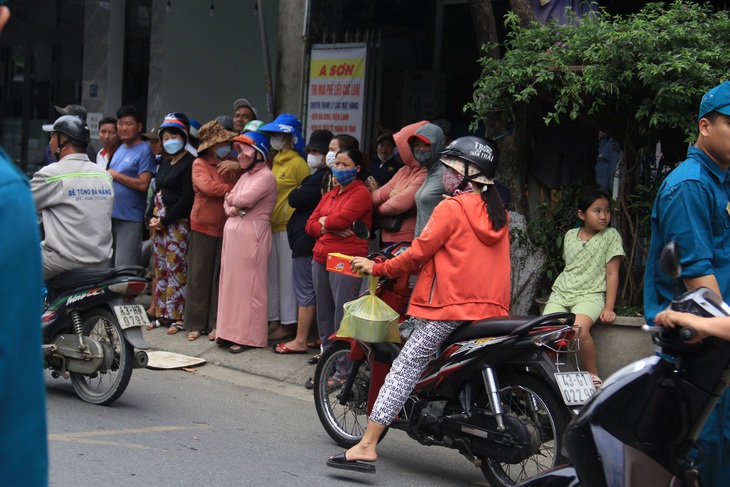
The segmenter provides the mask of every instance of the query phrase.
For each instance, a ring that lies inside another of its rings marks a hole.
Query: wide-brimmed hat
[[[230,141],[239,134],[226,130],[216,119],[203,125],[198,131],[199,139],[198,151],[199,153],[218,143]]]
[[[156,127],[153,127],[147,132],[140,135],[141,139],[145,141],[154,140],[158,140],[160,139],[159,132],[159,128],[155,126]]]
[[[329,150],[329,144],[333,137],[333,133],[328,130],[314,130],[311,135],[308,144],[304,148],[305,152],[311,150],[326,154]]]
[[[85,120],[87,119],[87,110],[81,105],[74,104],[70,104],[64,107],[54,106],[54,110],[61,115],[72,115],[77,116]]]

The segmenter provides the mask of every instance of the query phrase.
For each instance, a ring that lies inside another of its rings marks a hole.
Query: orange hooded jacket
[[[509,313],[510,299],[510,249],[508,224],[498,231],[494,228],[479,194],[465,194],[443,200],[436,208],[421,234],[407,251],[388,261],[374,265],[373,275],[395,277],[421,269],[408,308],[408,315],[431,320],[475,320],[492,316],[504,316]]]

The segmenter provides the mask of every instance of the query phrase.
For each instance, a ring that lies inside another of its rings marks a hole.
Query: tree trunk
[[[469,5],[472,15],[478,46],[480,53],[486,43],[497,43],[498,39],[496,25],[496,21],[492,7],[491,0],[469,0]],[[498,47],[487,51],[487,55],[497,60],[500,56]]]
[[[537,22],[537,18],[530,4],[530,0],[509,0],[510,6],[514,12],[521,20],[521,26],[524,28],[528,28],[531,22]]]

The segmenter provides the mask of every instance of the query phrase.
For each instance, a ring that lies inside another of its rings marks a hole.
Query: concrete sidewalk
[[[231,354],[227,348],[221,347],[204,335],[192,342],[188,341],[186,330],[173,335],[167,335],[167,328],[161,327],[152,330],[143,332],[145,340],[149,343],[151,350],[162,350],[204,359],[209,363],[219,366],[289,383],[303,387],[305,381],[314,375],[316,365],[310,365],[307,361],[320,351],[311,349],[306,354],[296,354],[282,355],[274,353],[271,348],[259,348],[248,350],[239,354]],[[149,307],[150,299],[149,295],[138,296],[137,303]]]

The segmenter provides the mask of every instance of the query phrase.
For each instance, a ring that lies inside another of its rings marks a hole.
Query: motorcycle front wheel
[[[557,397],[543,380],[530,374],[516,374],[499,378],[500,397],[504,414],[513,416],[528,425],[528,429],[532,431],[539,446],[530,456],[518,463],[512,464],[504,463],[488,458],[482,458],[482,472],[492,487],[512,486],[541,472],[567,461],[561,454],[562,438],[569,421],[569,415],[565,405]],[[486,393],[478,406],[489,408]]]
[[[314,380],[314,400],[317,413],[324,428],[330,437],[339,445],[348,449],[360,441],[367,425],[368,417],[367,407],[370,382],[370,367],[366,360],[353,362],[348,359],[350,352],[350,343],[343,341],[334,341],[323,353],[317,364]]]
[[[83,400],[90,403],[100,405],[106,405],[110,404],[119,398],[125,390],[130,380],[133,366],[133,348],[124,338],[122,329],[114,315],[103,309],[92,309],[81,316],[84,335],[100,342],[104,351],[104,361],[99,371],[90,375],[74,372],[70,373],[70,380],[77,395]]]

